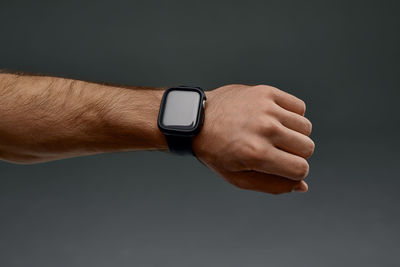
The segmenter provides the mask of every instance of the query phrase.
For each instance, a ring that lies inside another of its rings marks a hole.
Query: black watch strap
[[[165,135],[168,145],[170,152],[181,155],[191,155],[195,156],[195,155],[192,149],[192,137],[190,136],[183,136]]]

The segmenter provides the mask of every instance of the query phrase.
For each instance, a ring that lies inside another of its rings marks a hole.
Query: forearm
[[[157,118],[163,90],[119,87],[60,78],[6,74],[0,74],[0,159],[18,163],[33,163],[98,153],[143,149],[148,150],[167,150],[168,146],[165,138],[157,126]],[[310,121],[304,117],[306,105],[303,101],[274,87],[266,86],[227,85],[207,93],[206,118],[201,131],[193,140],[192,148],[199,160],[214,170],[228,181],[241,188],[277,194],[294,190],[299,191],[307,191],[307,184],[302,180],[308,175],[309,167],[307,160],[313,153],[315,145],[310,137],[312,126]]]
[[[99,153],[143,149],[149,150],[156,149],[167,149],[165,138],[157,128],[157,118],[159,106],[162,95],[162,90],[153,89],[131,89],[60,78],[9,74],[0,74],[0,158],[4,160],[21,163],[34,163],[70,157]]]

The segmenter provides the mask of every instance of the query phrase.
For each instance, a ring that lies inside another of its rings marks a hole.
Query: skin
[[[255,86],[239,85],[227,85],[210,92],[206,108],[206,120],[203,129],[194,141],[194,149],[197,155],[206,165],[214,170],[232,184],[240,188],[276,194],[294,191],[306,192],[309,186],[302,180],[308,175],[309,167],[306,159],[312,155],[315,147],[314,142],[308,137],[311,133],[312,125],[310,121],[304,117],[306,107],[303,101],[274,87],[262,85]]]
[[[54,77],[4,73],[0,73],[0,159],[17,164],[31,164],[93,154],[135,150],[168,150],[164,135],[157,128],[157,118],[163,89],[107,85]],[[312,127],[310,121],[304,117],[306,107],[303,101],[276,88],[264,85],[251,86],[234,84],[221,87],[207,92],[206,115],[205,123],[200,133],[193,139],[193,150],[200,161],[231,183],[240,188],[275,194],[295,191],[306,192],[309,188],[304,181],[310,169],[306,159],[312,155],[315,145],[309,137]]]

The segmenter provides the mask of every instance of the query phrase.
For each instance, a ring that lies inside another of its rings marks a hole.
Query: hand
[[[304,117],[305,109],[305,103],[299,99],[274,87],[263,85],[252,86],[242,85],[227,85],[208,92],[205,112],[205,122],[203,128],[193,142],[193,149],[198,158],[207,166],[214,170],[228,181],[239,188],[277,194],[294,191],[306,192],[309,186],[302,180],[308,175],[309,167],[306,159],[312,155],[315,146],[313,141],[308,137],[311,133],[312,125],[310,121]]]

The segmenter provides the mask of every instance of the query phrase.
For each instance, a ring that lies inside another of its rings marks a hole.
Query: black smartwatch
[[[166,89],[163,95],[161,102],[158,119],[158,126],[161,132],[165,135],[170,152],[181,155],[195,155],[192,149],[192,140],[200,131],[205,119],[205,107],[206,95],[203,89],[199,87],[179,86]]]

